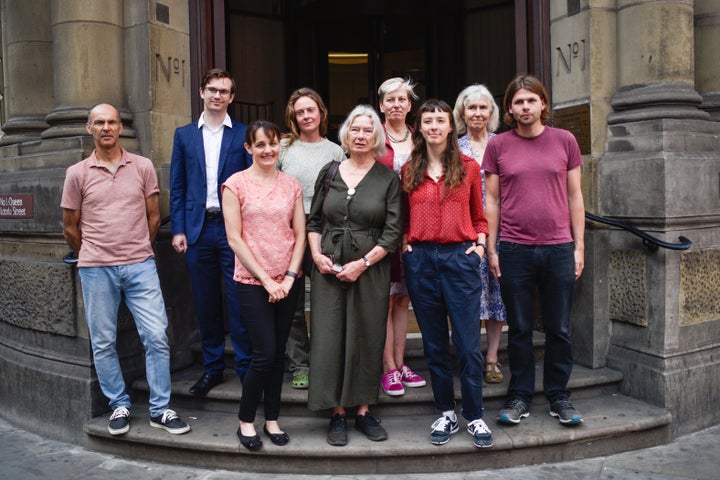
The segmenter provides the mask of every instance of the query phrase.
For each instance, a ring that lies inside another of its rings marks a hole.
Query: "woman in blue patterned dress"
[[[499,125],[499,114],[497,105],[488,89],[483,85],[476,85],[467,86],[459,95],[456,101],[453,113],[458,130],[460,152],[477,160],[482,170],[482,161],[487,143]],[[480,266],[482,281],[481,306],[480,320],[484,320],[487,337],[488,348],[485,358],[485,381],[489,383],[501,383],[504,378],[499,368],[498,355],[498,348],[503,325],[506,321],[506,313],[501,297],[499,283],[490,271],[487,256],[483,256]],[[483,185],[483,205],[485,205],[484,171],[481,170]]]

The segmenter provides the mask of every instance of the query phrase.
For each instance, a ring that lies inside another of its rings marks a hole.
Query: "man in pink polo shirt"
[[[93,137],[95,149],[89,157],[67,169],[61,202],[63,210],[63,235],[78,257],[78,271],[82,287],[85,310],[98,380],[113,412],[109,420],[108,430],[113,436],[128,432],[131,402],[126,390],[116,348],[118,308],[122,297],[133,316],[146,352],[146,371],[150,392],[150,425],[178,435],[189,431],[190,427],[169,408],[171,385],[169,363],[170,352],[166,331],[168,322],[151,244],[160,227],[159,194],[156,173],[150,159],[129,153],[120,147],[119,138],[122,128],[119,112],[111,105],[99,104],[90,111],[86,128]]]

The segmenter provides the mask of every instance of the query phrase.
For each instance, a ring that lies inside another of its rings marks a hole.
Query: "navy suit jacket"
[[[207,184],[204,148],[202,131],[198,126],[198,121],[179,128],[175,132],[170,171],[170,197],[171,231],[173,236],[179,233],[185,233],[189,245],[194,244],[198,239],[204,224],[206,208]],[[244,147],[245,136],[247,125],[232,120],[232,128],[224,127],[218,167],[218,197],[222,204],[221,186],[232,174],[245,169],[251,165],[252,159]]]

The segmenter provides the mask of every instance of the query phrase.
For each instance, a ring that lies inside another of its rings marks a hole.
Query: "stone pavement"
[[[582,479],[621,480],[717,480],[720,476],[720,425],[702,431],[681,437],[666,445],[608,456],[569,462],[470,472],[441,474],[335,475],[302,475],[266,474],[195,468],[134,461],[111,455],[92,452],[76,445],[50,440],[17,428],[0,418],[0,480],[31,480],[40,479],[63,480],[161,480],[169,479],[198,480],[269,480],[289,478],[293,480],[325,479],[330,480],[496,480],[504,479],[533,480],[578,480]]]

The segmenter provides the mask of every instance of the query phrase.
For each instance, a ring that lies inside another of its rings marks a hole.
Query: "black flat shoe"
[[[257,434],[253,436],[245,436],[242,434],[240,429],[238,429],[237,434],[241,444],[247,449],[252,451],[259,450],[263,444],[261,438]]]
[[[290,441],[289,437],[286,432],[280,433],[270,433],[265,424],[263,429],[265,434],[269,437],[272,443],[279,446],[284,446]]]
[[[219,384],[223,381],[223,374],[211,374],[205,373],[189,390],[190,395],[197,397],[202,397],[206,395],[213,388]]]

